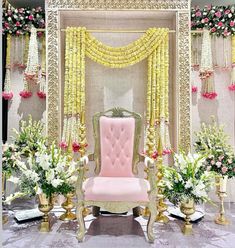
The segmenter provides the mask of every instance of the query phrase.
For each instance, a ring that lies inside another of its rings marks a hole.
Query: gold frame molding
[[[60,96],[61,98],[60,81],[59,54],[60,45],[59,44],[60,33],[59,26],[59,12],[62,10],[105,10],[109,11],[116,10],[141,10],[172,11],[176,12],[176,62],[176,85],[178,102],[177,111],[177,146],[185,150],[190,149],[191,139],[191,114],[190,105],[191,101],[190,78],[190,31],[189,27],[190,9],[190,0],[170,0],[166,1],[154,0],[132,0],[128,1],[124,0],[48,0],[46,5],[47,39],[47,88],[48,92],[47,105],[47,133],[50,143],[54,140],[59,141],[60,137],[61,125]]]

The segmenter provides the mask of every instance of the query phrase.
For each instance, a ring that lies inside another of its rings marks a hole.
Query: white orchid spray
[[[223,125],[218,125],[212,116],[212,123],[208,124],[202,123],[200,131],[196,133],[196,139],[194,145],[196,152],[206,156],[206,167],[205,169],[209,171],[213,171],[220,175],[225,176],[229,178],[235,177],[235,159],[234,148],[229,145],[229,136],[225,133]]]
[[[45,144],[41,144],[38,150],[34,155],[29,156],[26,163],[21,161],[17,161],[17,165],[20,171],[19,178],[10,178],[11,181],[19,185],[20,191],[11,196],[6,201],[10,201],[16,198],[16,195],[20,196],[27,195],[31,196],[36,194],[45,193],[49,197],[56,193],[66,194],[74,190],[74,182],[76,181],[77,177],[76,163],[72,161],[70,156],[62,153],[61,149],[57,148],[53,143],[50,148],[46,148]]]
[[[192,199],[197,203],[206,201],[210,201],[207,193],[213,185],[214,181],[214,176],[212,172],[209,172],[204,169],[205,165],[205,157],[195,154],[188,153],[187,155],[184,153],[174,154],[174,167],[164,167],[164,171],[163,184],[165,189],[164,193],[169,200],[176,205],[185,200]]]

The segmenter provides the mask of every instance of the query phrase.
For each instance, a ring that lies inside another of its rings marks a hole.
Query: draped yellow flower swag
[[[86,146],[85,121],[85,56],[102,65],[112,68],[122,68],[133,65],[147,58],[148,62],[147,97],[146,126],[145,148],[147,153],[152,156],[156,150],[159,137],[161,140],[165,152],[169,150],[170,146],[168,128],[168,120],[169,116],[168,107],[169,56],[168,49],[168,29],[164,28],[149,28],[142,37],[126,46],[120,47],[111,47],[103,44],[93,36],[83,27],[67,27],[66,32],[65,63],[64,100],[64,119],[62,139],[60,144],[62,148],[72,147],[73,151],[79,151],[83,153]]]

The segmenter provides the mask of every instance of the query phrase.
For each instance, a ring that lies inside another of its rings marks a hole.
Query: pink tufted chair
[[[94,154],[82,157],[79,164],[80,170],[76,191],[78,201],[76,210],[79,227],[77,237],[79,241],[83,240],[85,233],[85,227],[82,213],[85,206],[93,206],[93,215],[98,217],[100,207],[112,212],[117,213],[124,212],[133,209],[133,216],[139,216],[139,206],[147,206],[151,212],[148,223],[147,232],[149,241],[153,242],[154,238],[152,229],[156,216],[156,178],[155,165],[151,159],[138,153],[141,129],[141,117],[138,113],[133,113],[121,108],[115,108],[105,112],[101,112],[94,115],[93,119],[93,123],[95,143],[95,149]],[[96,176],[88,178],[84,181],[83,178],[86,166],[90,160],[96,162],[95,172]],[[137,165],[139,161],[144,161],[147,168],[149,181],[135,176],[138,174]]]

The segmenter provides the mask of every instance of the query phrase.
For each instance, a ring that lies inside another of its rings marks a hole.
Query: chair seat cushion
[[[116,201],[135,202],[139,201],[144,202],[149,202],[147,191],[151,189],[148,181],[144,179],[140,178],[128,177],[102,177],[98,176],[96,177],[91,177],[85,180],[83,184],[83,188],[84,192],[85,200],[100,201]]]

